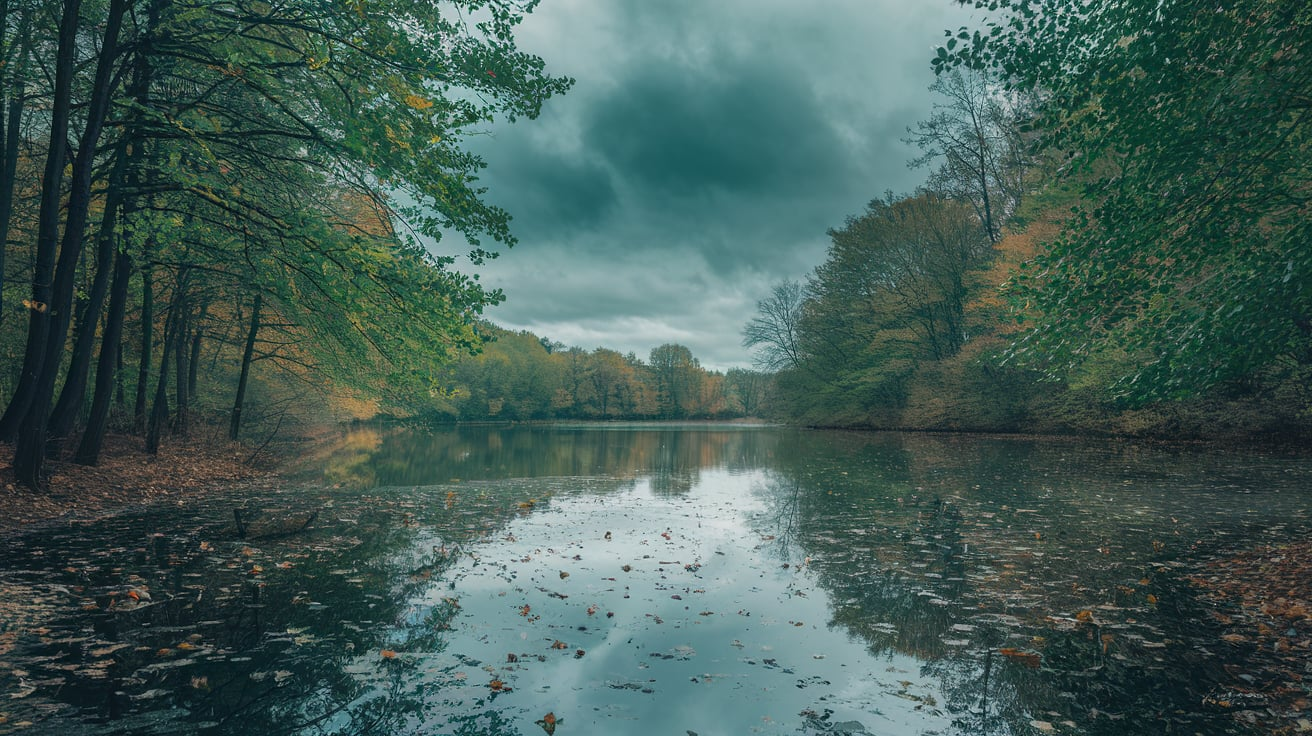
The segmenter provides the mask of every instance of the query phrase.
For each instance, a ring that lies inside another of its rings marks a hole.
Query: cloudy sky
[[[510,211],[519,245],[479,270],[486,284],[504,289],[508,299],[486,315],[496,323],[588,349],[606,347],[645,356],[666,341],[684,344],[709,368],[749,367],[752,355],[741,345],[741,331],[773,284],[787,278],[800,279],[823,260],[828,230],[887,190],[907,192],[923,180],[925,171],[906,168],[915,151],[901,142],[908,128],[932,110],[930,59],[946,29],[974,23],[966,10],[947,0],[545,0],[520,28],[520,47],[545,58],[550,72],[577,80],[569,94],[549,101],[540,119],[497,127],[469,143],[490,165],[482,178],[490,200]]]

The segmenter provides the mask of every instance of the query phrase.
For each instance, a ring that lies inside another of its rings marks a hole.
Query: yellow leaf
[[[430,100],[418,95],[410,94],[405,97],[404,100],[407,105],[417,110],[424,110],[432,107],[434,103]]]

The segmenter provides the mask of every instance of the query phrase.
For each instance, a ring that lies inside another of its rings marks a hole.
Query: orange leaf
[[[998,652],[1009,659],[1030,668],[1038,668],[1041,663],[1041,656],[1036,653],[1022,651],[1017,649],[1004,647],[999,649]]]
[[[381,657],[385,659],[392,659],[396,657],[397,653],[393,650],[387,649],[383,649],[380,653]]]

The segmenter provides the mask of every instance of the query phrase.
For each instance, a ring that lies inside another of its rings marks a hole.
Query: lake
[[[284,486],[251,489],[27,534],[0,551],[0,733],[127,734],[1010,734],[1266,733],[1272,695],[1302,686],[1298,673],[1260,656],[1262,646],[1190,581],[1208,562],[1235,551],[1298,539],[1311,529],[1312,460],[1280,455],[1097,441],[809,431],[756,425],[634,425],[352,429],[334,446],[307,460],[304,477]],[[1312,627],[1303,619],[1276,633],[1288,647],[1307,647]]]

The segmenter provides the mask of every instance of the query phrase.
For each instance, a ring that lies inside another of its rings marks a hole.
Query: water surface
[[[769,427],[632,425],[454,429],[425,432],[355,430],[313,462],[313,479],[303,486],[252,491],[26,535],[0,554],[0,731],[61,733],[808,734],[1248,733],[1280,672],[1263,670],[1247,648],[1220,639],[1228,630],[1202,606],[1187,577],[1208,554],[1295,538],[1307,532],[1312,463],[1303,459],[1112,443],[801,431]],[[232,509],[241,508],[249,537],[239,539]]]

